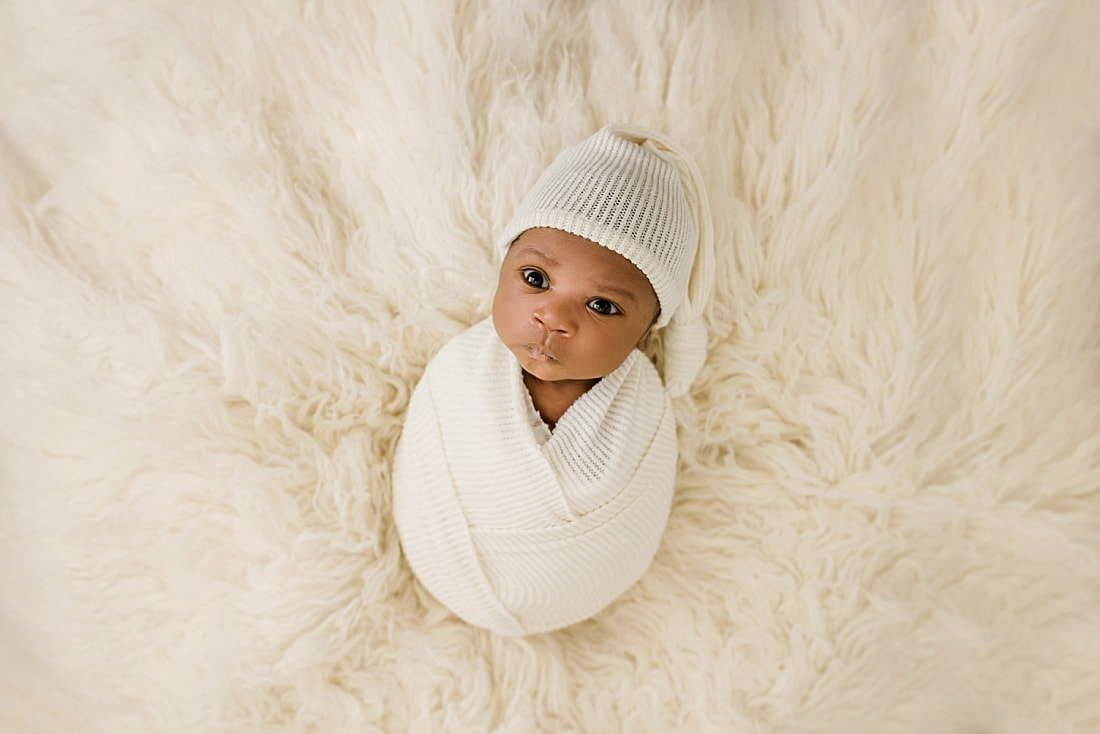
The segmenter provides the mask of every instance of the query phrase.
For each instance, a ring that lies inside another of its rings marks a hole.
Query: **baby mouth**
[[[526,345],[526,348],[530,356],[537,361],[550,363],[559,361],[553,355],[534,345]]]

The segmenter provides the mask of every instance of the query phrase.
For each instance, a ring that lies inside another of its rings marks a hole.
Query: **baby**
[[[491,316],[453,339],[435,356],[413,393],[394,465],[394,514],[402,545],[413,572],[435,598],[466,622],[510,636],[547,632],[579,622],[599,612],[642,576],[657,550],[669,512],[677,464],[676,428],[669,398],[687,391],[706,353],[701,313],[711,291],[713,260],[709,212],[697,168],[673,143],[654,131],[611,125],[562,152],[535,184],[497,241],[503,259]],[[655,329],[664,328],[664,383],[644,352]]]

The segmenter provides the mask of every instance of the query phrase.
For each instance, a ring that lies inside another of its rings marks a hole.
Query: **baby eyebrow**
[[[524,247],[524,252],[534,256],[542,260],[547,264],[555,267],[561,264],[557,260],[544,252],[532,246],[528,246]]]
[[[606,292],[614,294],[631,301],[637,304],[637,299],[632,291],[627,289],[612,285],[602,285],[597,290],[601,292]]]

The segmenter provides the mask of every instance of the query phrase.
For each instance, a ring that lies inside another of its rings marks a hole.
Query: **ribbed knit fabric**
[[[630,125],[608,125],[585,140],[562,151],[532,187],[496,241],[502,256],[522,231],[539,226],[560,229],[593,241],[627,258],[645,274],[657,295],[661,310],[656,327],[670,326],[665,337],[665,384],[673,396],[687,392],[705,358],[706,334],[701,314],[711,295],[714,275],[712,221],[700,173],[691,158],[677,145],[657,131]]]
[[[550,438],[541,444],[528,418],[528,396],[518,361],[500,341],[489,318],[449,342],[430,363],[412,397],[394,465],[394,514],[404,552],[416,576],[436,599],[468,623],[511,636],[556,630],[595,615],[642,576],[657,549],[668,515],[676,472],[677,444],[672,410],[653,365],[636,349],[621,366],[580,397],[559,420]]]

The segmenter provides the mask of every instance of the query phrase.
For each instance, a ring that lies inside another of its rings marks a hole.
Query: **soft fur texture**
[[[1100,730],[1100,46],[1100,4],[1081,1],[531,2],[48,2],[13,0],[0,5],[0,730],[5,732],[233,732],[646,731],[1043,733]],[[463,624],[422,592],[401,556],[391,515],[390,462],[412,386],[436,349],[487,313],[497,266],[490,243],[526,188],[561,147],[616,119],[663,129],[693,152],[711,192],[719,276],[710,310],[711,350],[680,435],[681,473],[664,542],[646,576],[596,619],[527,640],[501,638]]]

